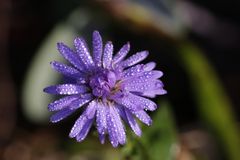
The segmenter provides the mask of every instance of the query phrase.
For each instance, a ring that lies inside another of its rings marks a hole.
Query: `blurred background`
[[[138,160],[240,160],[240,132],[239,128],[240,114],[240,73],[239,53],[240,49],[240,12],[237,0],[220,1],[196,0],[102,0],[95,1],[66,0],[43,0],[39,1],[23,0],[0,0],[0,159],[7,160],[108,160],[116,159]],[[68,138],[68,134],[75,120],[79,115],[72,116],[66,120],[57,124],[50,124],[48,121],[50,114],[47,110],[47,104],[55,98],[45,94],[41,91],[45,86],[61,82],[61,77],[52,70],[49,64],[51,60],[62,60],[56,49],[56,42],[63,42],[71,46],[74,38],[78,36],[84,36],[91,45],[91,35],[94,30],[99,30],[105,40],[112,40],[116,51],[129,40],[131,45],[131,54],[143,50],[149,50],[150,54],[146,61],[154,60],[157,64],[157,69],[164,71],[163,81],[168,94],[154,99],[159,105],[159,109],[153,113],[149,113],[153,119],[153,125],[149,127],[142,125],[143,133],[141,138],[136,137],[127,126],[127,145],[114,149],[108,142],[101,146],[94,128],[83,143],[78,143]]]

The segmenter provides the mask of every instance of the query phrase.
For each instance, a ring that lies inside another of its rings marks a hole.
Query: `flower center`
[[[115,85],[116,81],[116,76],[114,72],[106,69],[102,70],[103,69],[99,70],[96,73],[90,77],[90,83],[89,83],[92,90],[93,95],[97,97],[106,98],[110,96],[111,92]]]

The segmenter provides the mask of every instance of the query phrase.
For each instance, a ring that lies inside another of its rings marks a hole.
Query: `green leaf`
[[[153,122],[152,126],[144,126],[142,130],[143,130],[143,132],[142,136],[138,139],[135,137],[131,136],[128,138],[128,142],[124,148],[123,146],[123,153],[126,157],[130,157],[130,159],[147,160],[145,159],[154,160],[160,160],[158,159],[167,160],[171,160],[175,159],[177,146],[178,142],[177,138],[177,134],[174,122],[173,116],[171,112],[170,105],[166,102],[160,104],[160,107],[156,113],[153,117]]]
[[[228,98],[213,68],[208,62],[206,58],[200,50],[193,45],[188,43],[184,43],[178,48],[180,55],[181,59],[186,71],[188,73],[192,87],[194,91],[196,100],[198,104],[199,113],[202,119],[211,131],[215,134],[217,139],[221,142],[223,148],[226,152],[229,159],[234,160],[238,160],[240,156],[240,151],[239,153],[240,145],[239,132],[233,113],[231,109],[232,107]]]

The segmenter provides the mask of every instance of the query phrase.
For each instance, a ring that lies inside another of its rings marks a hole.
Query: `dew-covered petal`
[[[97,129],[100,136],[103,135],[107,134],[106,133],[107,126],[106,113],[106,105],[105,107],[102,103],[98,102],[97,105],[96,121]]]
[[[143,110],[139,111],[131,111],[131,113],[132,113],[141,121],[147,125],[151,125],[152,123],[152,121],[149,115]]]
[[[53,102],[48,105],[48,110],[51,111],[57,111],[62,109],[70,105],[72,101],[73,101],[79,98],[79,96],[77,95],[73,95],[71,96],[67,96],[59,99]]]
[[[116,107],[115,108],[122,119],[127,123],[128,123],[128,121],[125,113],[124,106],[116,104],[115,105]]]
[[[118,143],[123,144],[125,144],[126,140],[126,136],[124,128],[119,115],[116,110],[115,110],[113,106],[111,106],[108,108],[107,117],[107,124],[109,136],[110,141],[114,148],[118,146]]]
[[[93,117],[92,119],[88,119],[77,136],[76,135],[76,140],[79,142],[83,141],[86,137],[87,136],[90,129],[93,123],[93,119],[94,121]]]
[[[150,81],[150,80],[145,82],[141,82],[141,80],[137,79],[128,82],[124,82],[124,84],[122,84],[122,88],[123,88],[127,91],[128,91],[132,92],[136,94],[145,96],[149,95],[150,98],[152,94],[153,98],[156,94],[157,95],[161,94],[160,95],[165,93],[165,90],[163,90],[163,85],[161,81],[160,80],[156,80]]]
[[[145,59],[148,55],[149,54],[148,51],[140,51],[142,52],[137,52],[137,53],[131,56],[125,60],[120,63],[120,66],[124,68],[132,66],[140,62]]]
[[[71,110],[75,110],[81,107],[89,102],[93,99],[92,94],[87,93],[89,94],[84,94],[79,96],[78,94],[79,98],[73,101],[72,102],[69,106],[70,111]]]
[[[69,137],[72,138],[76,137],[78,134],[82,129],[84,125],[88,120],[88,119],[84,113],[76,120],[76,121],[71,130],[69,134]]]
[[[130,43],[129,42],[123,46],[117,53],[113,58],[113,59],[112,63],[115,64],[116,64],[124,59],[128,53],[130,49]]]
[[[73,113],[74,111],[75,110],[71,110],[67,108],[66,108],[64,109],[63,109],[55,113],[50,117],[50,121],[53,123],[56,123],[62,120]]]
[[[92,42],[93,48],[93,59],[96,65],[100,67],[101,66],[102,58],[102,49],[103,47],[102,40],[101,36],[98,31],[94,31],[93,34]]]
[[[114,72],[110,71],[109,71],[107,75],[108,83],[108,84],[110,87],[114,87],[116,82],[116,76]]]
[[[76,69],[60,62],[54,61],[53,61],[50,63],[53,69],[62,74],[65,76],[74,77],[74,78],[79,77],[84,77],[83,73],[81,73]]]
[[[132,73],[131,72],[127,73],[130,75],[125,75],[129,77],[128,78],[124,80],[123,79],[123,83],[128,83],[126,84],[131,83],[131,84],[136,83],[146,83],[155,79],[157,79],[161,77],[162,77],[163,73],[163,72],[157,70],[153,70],[153,71],[142,72],[138,72],[139,74],[136,73],[136,76]],[[134,75],[134,76],[131,77],[131,75]]]
[[[111,64],[112,60],[113,49],[113,45],[112,42],[108,41],[110,42],[107,42],[104,48],[103,59],[103,68],[109,68]]]
[[[145,64],[139,64],[125,70],[124,69],[122,76],[123,74],[122,79],[124,79],[131,78],[139,76],[144,73],[148,71],[150,71],[154,68],[156,64],[153,62],[151,62],[144,65]]]
[[[62,56],[68,61],[75,67],[81,71],[84,71],[84,67],[82,62],[81,61],[78,57],[76,53],[71,49],[63,43],[57,43],[57,47]]]
[[[157,105],[152,101],[146,98],[139,96],[129,93],[128,95],[129,101],[137,106],[139,107],[137,108],[141,108],[143,109],[152,111],[156,109],[157,107]]]
[[[87,69],[91,69],[94,64],[93,60],[91,56],[86,43],[84,39],[80,38],[76,38],[74,41],[74,45],[76,49],[78,55],[82,61],[84,65]]]
[[[106,113],[107,126],[109,137],[110,143],[111,143],[113,147],[117,147],[118,145],[118,139],[117,135],[118,137],[116,130],[116,125],[114,124],[112,116],[110,112],[110,107],[108,107],[107,109],[106,107],[106,111],[107,115]]]
[[[94,100],[90,102],[85,111],[85,113],[88,119],[91,119],[95,117],[96,110],[97,106],[96,105],[96,101]]]
[[[66,84],[61,84],[63,85],[57,85],[46,87],[44,90],[44,92],[51,94],[54,94],[67,95],[77,94],[86,93],[84,92],[88,91],[88,87],[87,87],[84,85],[67,84]]]
[[[120,105],[121,105],[129,109],[130,110],[134,111],[141,110],[144,108],[141,106],[136,105],[134,99],[132,99],[131,93],[128,93],[123,96],[118,98],[116,98],[118,97],[114,98],[114,101]]]
[[[158,88],[160,89],[152,90],[145,91],[139,94],[140,95],[148,97],[153,98],[157,95],[163,95],[167,93],[167,91],[162,88]]]
[[[140,128],[132,114],[129,110],[125,109],[123,110],[125,110],[125,114],[127,118],[127,122],[131,128],[137,136],[141,136],[141,132],[142,133]]]

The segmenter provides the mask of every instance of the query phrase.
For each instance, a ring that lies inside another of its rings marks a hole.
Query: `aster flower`
[[[126,144],[126,139],[125,128],[122,120],[124,120],[130,127],[137,136],[141,136],[141,130],[136,120],[136,118],[147,125],[151,125],[152,121],[146,111],[153,111],[157,109],[157,105],[146,97],[152,98],[158,95],[167,93],[163,88],[163,83],[158,79],[164,74],[160,71],[154,69],[156,64],[152,62],[145,64],[136,64],[144,60],[148,55],[148,51],[141,51],[125,59],[130,49],[130,43],[125,44],[113,57],[113,44],[109,40],[103,48],[102,39],[98,31],[94,31],[92,43],[93,49],[91,54],[84,39],[78,37],[74,41],[74,51],[63,43],[57,43],[57,49],[66,60],[70,62],[70,65],[55,61],[50,62],[53,69],[60,73],[70,81],[68,83],[50,86],[45,88],[44,92],[51,94],[65,96],[47,105],[50,112],[55,112],[50,119],[53,124],[62,120],[73,113],[78,109],[82,108],[83,112],[76,121],[68,135],[72,138],[76,138],[77,141],[83,141],[87,135],[92,125],[96,126],[99,136],[100,141],[103,145],[105,141],[105,136],[108,135],[112,146],[116,147],[120,144]]]

